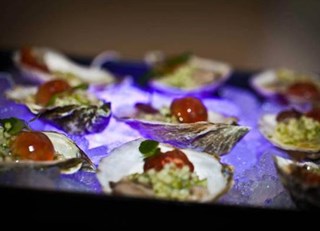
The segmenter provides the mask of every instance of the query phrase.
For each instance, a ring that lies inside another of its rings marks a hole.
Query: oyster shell
[[[292,198],[295,202],[298,207],[305,208],[320,208],[320,170],[319,166],[311,162],[306,162],[302,163],[289,160],[275,155],[274,159],[275,165],[280,179],[284,186],[289,192]]]
[[[144,137],[162,142],[171,144],[180,148],[190,148],[209,153],[218,155],[222,155],[228,153],[241,138],[249,131],[249,127],[234,125],[205,122],[201,122],[180,124],[176,124],[161,122],[155,122],[144,120],[126,119],[125,122],[133,128],[139,131],[142,136]]]
[[[62,156],[58,160],[48,161],[19,160],[19,161],[8,160],[4,160],[0,158],[0,169],[6,169],[14,167],[19,167],[23,166],[36,168],[40,169],[52,167],[58,167],[62,173],[69,174],[75,173],[80,169],[87,171],[95,172],[95,166],[84,152],[71,140],[64,135],[56,132],[43,132],[51,141],[54,147],[54,149],[57,155]]]
[[[81,105],[73,104],[62,106],[56,106],[44,107],[35,103],[35,95],[37,91],[37,87],[16,86],[16,87],[6,92],[6,96],[10,99],[15,101],[26,105],[32,113],[33,113],[39,118],[44,119],[48,121],[54,125],[71,134],[85,134],[96,133],[100,132],[105,129],[108,124],[110,120],[111,114],[110,103],[98,100],[93,96],[88,93],[87,98],[90,101],[91,105]]]
[[[115,81],[115,77],[110,73],[100,68],[94,67],[88,67],[80,65],[72,61],[62,54],[58,52],[51,49],[38,47],[32,47],[32,51],[42,62],[48,69],[48,73],[40,69],[26,64],[21,61],[21,50],[14,53],[13,58],[15,64],[19,69],[23,75],[25,77],[34,82],[39,83],[47,82],[56,78],[63,79],[69,82],[70,85],[74,86],[83,83],[95,84],[99,85],[111,83]]]
[[[291,70],[283,69],[273,70],[275,69],[269,69],[255,75],[250,79],[250,83],[253,88],[259,93],[263,96],[268,98],[273,97],[283,96],[292,102],[299,102],[303,99],[299,99],[285,95],[287,88],[291,85],[297,82],[310,82],[314,84],[319,88],[320,84],[318,76],[310,73],[299,73]]]
[[[297,155],[298,154],[311,159],[319,158],[320,156],[320,144],[316,145],[311,145],[307,143],[305,143],[287,144],[278,139],[274,136],[277,123],[276,119],[277,115],[275,114],[265,114],[260,118],[259,123],[259,129],[263,136],[272,143],[272,144],[281,149],[288,151],[289,154]]]
[[[124,122],[134,129],[138,130],[143,137],[174,145],[180,148],[190,148],[213,154],[222,155],[228,153],[241,138],[249,131],[248,127],[236,125],[237,118],[233,117],[227,117],[219,113],[210,111],[208,117],[209,121],[204,121],[193,123],[177,123],[167,122],[162,118],[159,120],[142,119],[136,116],[136,109],[131,110],[127,106],[124,110],[119,109],[115,114],[116,119]]]
[[[175,78],[172,73],[165,76],[154,76],[149,82],[149,86],[156,91],[163,93],[177,95],[206,95],[211,94],[220,86],[230,77],[232,72],[232,68],[228,64],[199,57],[192,55],[186,63],[181,64],[181,66],[189,66],[195,69],[190,74],[184,73],[184,75],[190,75],[189,79],[185,79],[184,81],[180,81],[181,84],[193,82],[193,84],[189,84],[189,86],[177,86],[179,85],[171,83],[173,78]],[[146,60],[151,66],[162,61],[162,60],[151,58],[153,53],[149,53]],[[177,71],[175,69],[174,73]],[[180,67],[176,68],[179,69]]]
[[[120,181],[124,177],[134,173],[142,173],[143,169],[144,161],[140,152],[139,151],[139,146],[144,139],[136,139],[138,140],[131,141],[114,150],[106,157],[101,160],[97,172],[97,177],[105,192],[111,194],[112,190],[109,183]],[[216,200],[230,189],[233,183],[233,171],[232,167],[221,163],[218,157],[188,149],[181,149],[187,156],[189,160],[193,163],[195,172],[199,177],[201,179],[207,178],[207,186],[209,193],[209,195],[203,197],[199,202],[207,202]],[[131,190],[122,192],[126,195],[149,197],[154,197],[153,192],[143,187],[135,185],[127,185],[121,190]],[[174,147],[164,144],[160,144],[161,151],[168,151],[173,149]]]

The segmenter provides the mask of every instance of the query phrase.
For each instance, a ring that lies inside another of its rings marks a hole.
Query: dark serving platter
[[[39,173],[32,169],[12,170],[0,174],[0,193],[3,198],[14,198],[14,203],[24,210],[31,208],[35,211],[42,211],[46,207],[43,215],[56,214],[55,210],[65,216],[76,213],[82,215],[105,215],[113,221],[128,221],[140,216],[138,211],[144,211],[142,216],[149,220],[154,218],[153,210],[165,214],[173,214],[177,217],[191,219],[197,214],[202,214],[206,217],[210,214],[219,214],[224,215],[237,214],[245,212],[263,214],[295,213],[299,211],[282,185],[275,171],[272,159],[273,154],[285,156],[286,154],[275,148],[261,137],[256,128],[256,120],[263,112],[275,110],[272,104],[266,102],[250,88],[249,80],[254,71],[235,70],[232,75],[218,92],[212,95],[212,97],[234,100],[236,105],[242,104],[240,110],[231,106],[229,109],[240,115],[248,115],[242,122],[251,126],[252,130],[244,141],[239,143],[230,154],[223,157],[223,161],[229,163],[235,167],[235,185],[231,191],[215,203],[209,204],[143,199],[107,195],[103,194],[94,174],[80,173],[73,176],[60,177],[55,169]],[[110,61],[104,64],[104,68],[119,76],[131,75],[135,78],[147,70],[147,66],[141,62],[122,60],[118,61]],[[11,60],[11,51],[1,51],[0,56],[0,71],[11,74],[14,80],[19,80],[19,75]],[[88,152],[97,160],[104,153],[111,150],[108,146],[96,146]],[[84,64],[89,64],[89,59],[81,58],[74,58],[74,60]],[[86,142],[84,138],[70,137],[76,139],[80,146]],[[6,209],[13,209],[9,202],[1,206]],[[0,108],[6,108],[4,103],[0,99]],[[14,113],[26,113],[23,108]],[[88,149],[87,144],[82,145]],[[0,86],[1,91],[5,86]]]

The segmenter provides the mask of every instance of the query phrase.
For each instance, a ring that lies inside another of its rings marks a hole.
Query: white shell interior
[[[75,76],[77,76],[81,81],[89,83],[109,83],[113,82],[113,76],[109,73],[104,70],[101,69],[96,67],[88,67],[82,66],[73,62],[62,55],[58,53],[54,52],[46,52],[44,56],[44,60],[50,71],[72,72]]]
[[[73,141],[68,138],[63,134],[55,132],[42,132],[50,139],[54,146],[55,151],[60,154],[61,154],[67,159],[73,158],[77,158],[81,157],[80,150],[75,144]]]
[[[277,81],[277,76],[275,71],[270,69],[262,72],[258,74],[253,76],[251,79],[251,83],[252,87],[264,96],[269,97],[267,96],[272,96],[278,93],[279,93],[277,88],[275,87],[266,87],[275,84],[278,80]]]
[[[82,82],[93,84],[107,84],[115,81],[114,76],[110,73],[97,67],[89,67],[83,66],[74,62],[58,52],[47,48],[32,48],[37,49],[43,51],[43,56],[44,62],[48,68],[52,72],[58,72],[71,73],[79,79],[79,81],[69,80],[71,85],[76,85]],[[20,61],[20,53],[16,52],[13,57],[14,61],[26,77],[34,81],[45,82],[51,80],[55,78],[53,75],[49,74],[23,64]]]
[[[35,103],[35,97],[34,97],[36,93],[38,88],[33,86],[17,86],[12,89],[7,91],[6,92],[6,97],[19,103],[25,104],[29,109],[32,113],[36,114],[43,108],[42,106]]]
[[[128,175],[135,173],[142,173],[144,164],[143,157],[138,148],[140,144],[144,139],[139,139],[129,142],[118,148],[113,150],[109,155],[101,160],[98,168],[97,177],[105,192],[111,193],[111,189],[109,185],[110,182],[116,182]],[[218,159],[205,153],[195,151],[188,149],[181,149],[187,156],[189,160],[193,163],[195,172],[199,177],[201,179],[207,178],[208,186],[208,190],[210,194],[210,198],[207,200],[212,200],[228,189],[232,185],[228,175],[226,174],[222,174],[222,166]],[[160,147],[162,151],[173,150],[172,146],[161,144]]]

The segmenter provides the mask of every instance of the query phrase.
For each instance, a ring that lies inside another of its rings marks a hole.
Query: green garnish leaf
[[[140,143],[139,150],[143,155],[146,158],[150,157],[154,155],[159,152],[160,148],[158,148],[159,142],[152,140],[146,140]]]
[[[73,92],[75,90],[79,90],[77,89],[82,90],[87,90],[89,88],[89,84],[86,83],[82,83],[72,88]]]
[[[9,133],[11,135],[15,135],[22,131],[24,128],[28,128],[27,124],[25,123],[26,122],[17,118],[11,117],[12,118],[2,119],[0,121],[1,124],[4,128],[5,132]]]
[[[54,105],[56,100],[58,96],[58,94],[56,94],[51,97],[46,105],[46,107],[51,106],[53,106]]]
[[[191,53],[190,52],[187,52],[174,56],[167,58],[164,62],[164,66],[169,67],[175,67],[175,66],[183,64],[187,62],[191,57]]]
[[[188,62],[192,55],[192,53],[190,52],[184,52],[184,53],[166,58],[163,62],[160,63],[155,65],[152,69],[138,79],[138,83],[143,86],[147,84],[150,79],[154,78],[161,77],[171,72],[177,67],[187,62]]]

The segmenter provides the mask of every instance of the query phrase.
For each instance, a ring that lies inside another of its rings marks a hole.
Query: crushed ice
[[[257,121],[262,114],[268,112],[278,112],[286,107],[272,102],[261,103],[255,95],[247,90],[229,86],[223,86],[220,91],[221,98],[204,99],[205,104],[211,109],[227,115],[238,116],[240,124],[250,126],[251,130],[234,148],[230,153],[222,157],[223,162],[234,166],[235,172],[235,183],[230,192],[220,199],[217,203],[282,208],[294,208],[294,204],[280,182],[276,173],[272,159],[273,155],[287,156],[286,154],[276,149],[262,137],[257,128]],[[94,174],[82,172],[66,176],[58,174],[57,169],[54,168],[41,172],[30,169],[18,169],[0,173],[0,183],[29,187],[52,188],[60,190],[85,191],[99,193],[101,189]],[[96,164],[113,149],[124,143],[139,137],[139,133],[123,123],[119,122],[112,118],[108,127],[100,133],[84,136],[70,136],[88,155],[92,160]],[[111,102],[112,110],[116,110],[123,104],[132,106],[137,102],[151,102],[158,108],[171,102],[172,97],[146,92],[133,86],[132,80],[128,79],[122,82],[100,89],[90,89],[100,98]],[[12,80],[2,73],[0,79],[0,118],[15,116],[29,121],[33,116],[24,106],[10,102],[4,98],[3,91],[12,86]],[[56,129],[39,121],[30,122],[33,129],[43,130],[44,129],[54,130]]]

